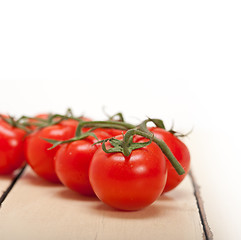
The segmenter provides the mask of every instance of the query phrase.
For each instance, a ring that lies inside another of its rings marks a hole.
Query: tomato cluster
[[[84,195],[95,196],[108,205],[120,210],[136,210],[141,209],[153,203],[163,192],[167,192],[173,189],[184,179],[190,168],[190,156],[187,146],[176,136],[174,131],[167,131],[161,120],[153,119],[148,119],[137,125],[126,123],[123,118],[119,120],[110,119],[106,121],[93,121],[87,118],[65,115],[41,114],[31,118],[26,117],[16,120],[8,116],[0,115],[0,174],[8,174],[21,167],[26,161],[38,176],[50,182],[61,183],[70,189]],[[146,127],[149,121],[154,123],[156,127]]]

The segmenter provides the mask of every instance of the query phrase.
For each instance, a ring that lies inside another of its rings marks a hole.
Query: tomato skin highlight
[[[9,174],[11,173],[15,170],[21,167],[25,163],[24,150],[24,137],[27,133],[23,130],[18,128],[13,127],[4,121],[5,120],[0,119],[0,174]],[[8,116],[3,116],[6,117]]]
[[[93,156],[96,151],[100,146],[100,144],[92,145],[98,140],[91,136],[81,140],[62,145],[58,151],[55,157],[55,170],[57,175],[62,183],[66,186],[72,190],[77,192],[83,195],[90,196],[94,196],[95,194],[90,184],[89,179],[89,166]],[[97,129],[92,132],[95,133],[99,140],[101,140],[111,137],[107,133],[102,130]]]
[[[163,154],[159,147],[154,143],[149,144],[151,145],[132,151],[130,156],[126,157],[121,153],[105,153],[100,147],[93,156],[90,166],[89,173],[90,181],[94,191],[99,199],[111,207],[122,210],[132,211],[141,209],[151,204],[159,197],[163,190],[166,182],[166,178],[167,174],[166,169],[166,162]]]
[[[33,132],[26,138],[25,151],[26,158],[28,163],[36,174],[42,178],[48,181],[56,183],[60,182],[56,174],[54,166],[54,158],[56,153],[60,146],[58,146],[54,149],[48,150],[53,145],[42,138],[61,140],[66,140],[73,137],[78,123],[76,120],[75,123],[72,121],[68,123],[66,119],[65,122],[59,124],[46,127]]]
[[[148,128],[154,135],[156,137],[163,140],[167,145],[169,147],[173,154],[182,166],[186,172],[182,175],[178,175],[178,174],[169,161],[166,157],[165,157],[167,164],[166,163],[167,169],[167,181],[163,193],[166,192],[170,191],[178,186],[183,180],[188,173],[190,169],[190,155],[189,151],[187,147],[184,143],[171,133],[163,129],[156,127],[150,127],[152,128]]]

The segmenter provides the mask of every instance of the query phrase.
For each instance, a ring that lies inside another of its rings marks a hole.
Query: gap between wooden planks
[[[9,185],[6,189],[7,190],[4,190],[0,198],[0,208],[2,204],[3,203],[7,196],[10,192],[19,178],[20,178],[24,171],[27,166],[26,164],[12,180]],[[6,176],[5,179],[5,185],[6,183],[6,179],[9,179],[9,176]]]
[[[192,173],[188,176],[178,188],[162,196],[152,205],[140,211],[134,212],[129,212],[117,211],[105,205],[95,198],[89,198],[81,196],[62,186],[51,184],[39,178],[28,167],[24,173],[24,168],[15,176],[6,189],[1,197],[2,208],[0,210],[0,232],[1,240],[22,239],[88,239],[88,240],[95,239],[103,240],[116,239],[146,239],[150,240],[161,239],[181,239],[186,240],[205,239],[209,240],[213,237],[207,222],[200,194],[199,188]]]

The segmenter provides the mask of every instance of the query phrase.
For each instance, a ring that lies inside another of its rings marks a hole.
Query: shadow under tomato
[[[0,176],[0,180],[11,180],[16,176],[13,174],[1,174]]]
[[[43,187],[58,187],[62,185],[61,183],[53,183],[46,180],[40,177],[31,171],[28,170],[25,174],[24,173],[23,180],[24,180],[28,182],[33,185]]]
[[[64,188],[60,190],[56,193],[57,195],[58,196],[67,200],[82,201],[99,201],[99,199],[95,196],[85,196],[71,190],[66,187],[64,187]]]
[[[110,218],[129,219],[143,219],[154,218],[163,217],[165,214],[165,209],[161,208],[159,205],[155,204],[155,202],[151,205],[147,207],[140,210],[134,211],[126,211],[115,209],[101,202],[92,207],[92,212],[99,215],[104,215],[104,217]]]
[[[172,197],[167,194],[164,194],[160,195],[157,199],[157,201],[174,201],[173,197]]]
[[[178,200],[179,202],[181,201],[185,201],[188,197],[190,194],[190,192],[186,190],[181,188],[176,188],[178,189],[173,189],[172,191],[164,193],[156,200],[161,201],[174,201]]]

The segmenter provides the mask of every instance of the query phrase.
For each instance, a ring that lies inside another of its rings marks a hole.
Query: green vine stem
[[[98,140],[96,136],[92,131],[93,130],[97,128],[112,128],[124,130],[127,130],[131,128],[135,128],[136,126],[125,122],[113,121],[82,121],[81,119],[77,119],[73,117],[68,117],[61,115],[56,115],[58,114],[51,116],[51,121],[49,121],[49,124],[54,121],[52,120],[57,117],[61,117],[61,121],[64,119],[71,119],[78,120],[79,122],[75,132],[75,137],[72,138],[64,141],[58,141],[54,139],[46,139],[44,138],[45,141],[49,142],[54,145],[50,148],[48,149],[52,149],[61,144],[66,143],[67,143],[83,139],[89,136],[93,136],[94,137]],[[90,127],[94,128],[85,133],[82,132],[82,128],[85,127]]]
[[[0,118],[4,121],[10,125],[15,128],[18,128],[23,130],[27,133],[30,133],[31,131],[32,130],[28,129],[25,123],[21,123],[21,118],[20,118],[17,120],[13,119],[15,118],[11,116],[7,117],[4,117],[3,115],[0,115]]]
[[[45,138],[41,138],[44,140],[52,144],[52,146],[47,150],[50,150],[58,146],[59,145],[66,143],[70,143],[76,141],[84,139],[90,136],[94,137],[97,141],[98,140],[97,136],[93,133],[89,131],[88,132],[81,134],[83,135],[76,136],[72,138],[65,140],[61,141],[52,139]]]
[[[164,154],[168,159],[179,175],[181,175],[185,173],[185,171],[183,168],[172,153],[171,151],[164,141],[155,137],[154,137],[152,133],[148,131],[149,132],[144,132],[140,130],[134,129],[130,129],[132,130],[127,131],[125,135],[124,136],[124,142],[127,143],[128,143],[130,137],[134,135],[139,135],[149,139],[152,139],[160,148]],[[124,149],[126,146],[124,143],[123,148],[124,151],[127,155],[128,157],[129,151],[130,150]]]
[[[75,133],[75,137],[72,138],[64,141],[59,141],[54,139],[50,139],[42,138],[46,141],[52,144],[52,146],[49,150],[54,148],[59,145],[64,143],[68,143],[86,138],[86,137],[90,136],[94,137],[98,140],[96,136],[92,131],[93,130],[97,128],[112,128],[124,130],[128,130],[130,128],[134,128],[137,126],[128,123],[115,121],[82,121],[81,119],[77,119],[73,117],[68,117],[61,115],[56,115],[58,114],[51,116],[51,121],[49,121],[49,124],[54,121],[52,120],[57,117],[61,117],[61,121],[64,119],[73,119],[79,121],[79,123],[76,129]],[[82,128],[85,127],[91,127],[94,129],[91,129],[85,133],[82,132]]]
[[[115,114],[114,115],[109,117],[109,120],[114,120],[116,116],[117,117],[120,119],[116,121],[125,122],[123,114],[120,112],[119,112]]]
[[[156,119],[148,118],[148,119],[142,122],[138,127],[138,129],[142,130],[146,132],[149,131],[147,128],[146,124],[149,122],[153,122],[154,123],[156,127],[161,128],[169,132],[179,138],[181,137],[185,137],[192,133],[193,129],[193,127],[191,130],[184,134],[180,132],[174,130],[173,127],[174,129],[174,125],[173,123],[170,130],[166,130],[164,123],[161,119]]]
[[[135,125],[124,122],[114,121],[109,120],[111,121],[80,121],[76,130],[76,134],[74,135],[78,136],[81,135],[81,131],[83,127],[87,127],[104,128],[114,128],[124,130],[132,129],[136,127]]]
[[[111,120],[115,120],[116,116],[118,118],[120,118],[116,121],[125,122],[125,120],[123,114],[120,112],[117,113],[113,115],[109,115],[105,110],[105,107],[102,108],[102,109],[104,113],[108,118],[108,120],[113,121]]]
[[[149,118],[145,120],[138,126],[138,130],[139,129],[145,132],[149,132],[149,130],[148,130],[146,125],[147,125],[148,122],[152,122],[157,126],[155,127],[161,128],[165,130],[166,129],[163,121],[159,119],[155,119]]]

